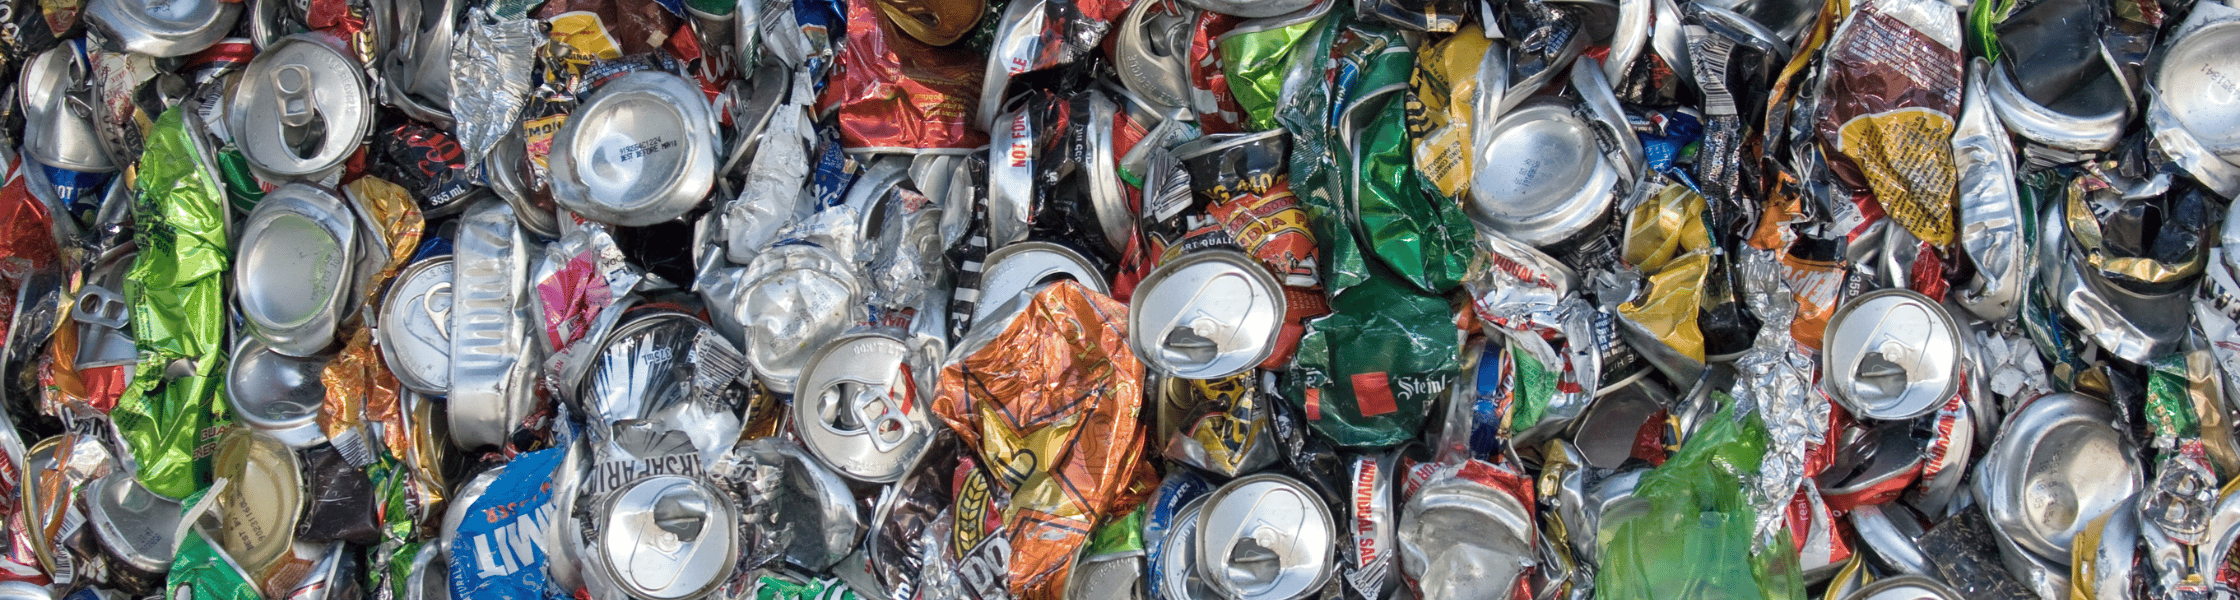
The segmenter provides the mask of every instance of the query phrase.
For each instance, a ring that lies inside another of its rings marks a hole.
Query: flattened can
[[[252,168],[267,179],[319,179],[337,169],[358,148],[372,127],[373,115],[370,86],[361,63],[344,48],[342,41],[320,32],[285,36],[264,49],[245,68],[226,105],[226,128]]]
[[[1515,496],[1492,486],[1458,476],[1425,484],[1403,505],[1397,536],[1402,570],[1430,598],[1468,598],[1505,597],[1533,561],[1537,536],[1530,509]]]
[[[216,43],[231,31],[243,8],[242,2],[217,0],[174,0],[167,2],[120,0],[92,0],[85,5],[84,19],[102,37],[130,52],[156,57],[173,57],[194,54]]]
[[[449,254],[423,259],[404,268],[394,279],[385,293],[376,331],[385,363],[405,387],[424,394],[441,395],[450,392],[453,260]]]
[[[509,204],[493,198],[469,206],[458,222],[452,283],[450,387],[447,415],[453,440],[463,449],[507,444],[514,428],[533,411],[536,395],[533,386],[534,367],[540,360],[526,354],[535,352],[524,313],[528,299],[528,244]]]
[[[76,172],[94,173],[114,171],[117,163],[105,150],[93,119],[79,110],[88,100],[90,77],[88,60],[78,42],[66,42],[30,58],[17,75],[17,94],[25,124],[21,148],[23,155],[43,165]]]
[[[760,254],[749,264],[743,278],[747,282],[736,314],[743,315],[744,337],[742,348],[757,378],[772,391],[791,395],[819,340],[830,340],[866,319],[865,284],[852,262],[821,246],[803,243],[776,246]]]
[[[1182,506],[1174,515],[1174,524],[1166,530],[1161,546],[1165,549],[1150,566],[1154,579],[1154,598],[1161,600],[1196,600],[1220,597],[1200,571],[1199,563],[1200,521],[1208,498],[1201,496]]]
[[[298,458],[292,450],[272,437],[252,429],[236,428],[220,439],[213,465],[213,477],[229,482],[216,499],[215,510],[220,512],[224,526],[218,533],[218,545],[248,572],[260,573],[289,553],[305,496],[304,484]]]
[[[1211,379],[1241,374],[1268,358],[1281,331],[1286,309],[1281,283],[1254,259],[1234,250],[1201,250],[1167,262],[1149,273],[1130,297],[1129,338],[1138,356],[1164,374],[1191,379]]]
[[[251,334],[275,352],[291,356],[312,356],[332,346],[355,284],[361,241],[356,214],[331,189],[295,182],[268,192],[243,224],[232,273],[236,301]]]
[[[887,334],[869,332],[851,334],[829,342],[806,364],[793,405],[794,423],[804,445],[823,463],[845,476],[862,481],[880,483],[897,481],[929,444],[934,428],[928,409],[932,398],[919,382],[933,383],[929,361],[911,359],[918,354],[909,342]]]
[[[2125,434],[2116,427],[2116,411],[2104,401],[2073,393],[2058,393],[2033,399],[2010,416],[1977,467],[1974,494],[1991,522],[2013,547],[2034,555],[2036,560],[2065,565],[2071,561],[2071,542],[2094,518],[2116,507],[2145,486],[2136,450]]]
[[[329,360],[325,358],[297,358],[273,352],[255,339],[245,337],[237,344],[228,364],[225,395],[228,406],[240,421],[264,432],[292,448],[306,448],[326,440],[316,421],[328,391],[320,377]]]
[[[1845,303],[1830,318],[1824,336],[1822,385],[1831,396],[1858,417],[1879,420],[1907,420],[1935,411],[1960,390],[1962,341],[1955,319],[1937,302],[1912,290],[1886,289],[1861,295]]]
[[[702,201],[712,186],[717,165],[714,112],[697,86],[674,74],[639,70],[602,85],[563,124],[553,140],[549,166],[555,200],[564,207],[594,220],[629,227],[647,226],[680,217]]]
[[[1208,495],[1197,522],[1197,570],[1222,597],[1238,600],[1294,600],[1307,597],[1320,590],[1334,572],[1335,524],[1328,507],[1306,484],[1288,476],[1264,473],[1237,479]]]
[[[587,572],[586,585],[596,597],[617,597],[617,593],[639,600],[679,600],[705,597],[719,585],[729,579],[740,551],[737,526],[738,514],[727,495],[699,479],[675,474],[643,478],[609,494],[599,511],[598,528],[600,538],[591,558],[597,567]]]
[[[148,491],[130,474],[121,472],[89,482],[83,492],[87,519],[102,550],[112,559],[109,565],[121,569],[139,579],[160,579],[171,568],[180,517],[181,502]]]

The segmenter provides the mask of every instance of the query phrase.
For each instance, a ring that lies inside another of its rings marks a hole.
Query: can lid
[[[1480,224],[1529,245],[1542,246],[1560,242],[1597,222],[1613,202],[1620,179],[1619,170],[1605,159],[1593,128],[1574,108],[1575,101],[1559,98],[1545,98],[1528,101],[1501,117],[1476,153],[1467,215]]]
[[[421,260],[406,267],[393,280],[383,299],[377,332],[385,363],[404,386],[419,393],[439,395],[449,392],[451,343],[450,334],[452,306],[453,260],[451,255],[441,255]]]
[[[326,388],[321,379],[322,372],[329,361],[328,357],[298,358],[275,353],[252,337],[244,337],[237,344],[228,365],[225,398],[235,416],[248,425],[262,430],[292,447],[309,447],[325,439],[315,423],[326,396]]]
[[[290,550],[303,503],[303,481],[297,457],[289,448],[270,436],[252,429],[236,428],[226,433],[220,441],[213,462],[213,477],[227,479],[228,484],[220,493],[215,506],[222,516],[223,528],[218,534],[220,546],[248,572],[260,572]]]
[[[672,474],[641,479],[610,495],[600,525],[599,563],[607,570],[607,575],[632,597],[648,600],[673,600],[702,597],[729,578],[738,555],[736,515],[728,496],[697,479]]]
[[[2155,101],[2165,106],[2177,124],[2205,149],[2229,162],[2240,161],[2240,94],[2235,94],[2234,81],[2240,80],[2240,57],[2240,19],[2232,8],[2210,2],[2188,20],[2200,19],[2202,24],[2192,27],[2180,26],[2163,52],[2154,79]]]
[[[714,179],[716,165],[713,110],[699,88],[673,74],[639,70],[604,84],[562,126],[554,138],[549,166],[554,197],[561,205],[588,218],[617,225],[635,227],[655,224],[682,216],[706,197]]]
[[[2018,548],[2059,565],[2071,561],[2071,542],[2093,519],[2119,505],[2144,486],[2135,447],[2114,424],[2117,419],[2114,409],[2102,400],[2074,393],[2057,393],[2034,399],[2012,414],[1978,466],[1976,494],[1992,524]]]
[[[167,571],[173,558],[178,522],[181,517],[181,502],[154,493],[146,489],[129,473],[117,472],[89,483],[84,490],[88,521],[93,525],[100,544],[109,554],[139,573],[161,573]]]
[[[291,356],[311,356],[334,342],[334,333],[355,282],[357,255],[362,238],[357,234],[357,217],[333,191],[309,184],[291,183],[269,192],[244,222],[233,273],[237,302],[251,333],[274,351]]]
[[[1143,279],[1130,299],[1129,337],[1140,359],[1164,373],[1188,379],[1213,379],[1242,373],[1267,359],[1282,328],[1286,307],[1280,284],[1259,262],[1239,251],[1215,249],[1189,253],[1156,268]]]
[[[1209,495],[1198,519],[1197,569],[1223,597],[1238,600],[1293,600],[1306,597],[1319,590],[1334,571],[1335,524],[1328,508],[1314,491],[1289,476],[1266,473],[1236,479]]]
[[[26,126],[21,151],[27,157],[49,166],[83,172],[107,172],[117,169],[116,162],[103,146],[93,121],[73,108],[74,103],[83,107],[84,100],[78,96],[86,92],[89,68],[75,44],[63,43],[33,57],[25,63],[18,75],[17,91]]]
[[[1209,497],[1202,495],[1184,504],[1176,513],[1151,567],[1156,578],[1155,597],[1161,600],[1214,598],[1219,597],[1198,570],[1199,520]]]
[[[242,3],[217,0],[173,0],[166,2],[154,2],[123,0],[93,0],[85,5],[84,19],[107,39],[131,52],[156,57],[177,57],[195,53],[213,45],[231,31],[242,10]]]
[[[357,149],[373,124],[370,88],[361,64],[339,47],[340,42],[321,33],[285,36],[263,50],[246,67],[226,105],[226,128],[251,166],[276,178],[315,178],[338,167]]]
[[[842,475],[869,482],[897,481],[930,443],[934,429],[926,408],[932,403],[908,359],[914,354],[908,342],[889,335],[868,332],[848,335],[828,343],[806,364],[793,405],[794,424],[804,444],[816,458]]]
[[[1940,582],[1921,575],[1902,575],[1875,581],[1846,596],[1844,600],[1957,600],[1959,595]]]
[[[1863,294],[1844,303],[1829,319],[1824,337],[1823,388],[1855,415],[1874,420],[1901,420],[1917,417],[1937,409],[1959,390],[1961,339],[1955,320],[1940,304],[1917,292],[1901,289],[1885,289]]]

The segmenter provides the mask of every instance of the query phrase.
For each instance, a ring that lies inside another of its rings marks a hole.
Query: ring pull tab
[[[271,82],[280,106],[279,122],[286,145],[301,158],[315,155],[325,136],[322,116],[312,92],[312,72],[307,66],[300,64],[288,64],[277,67],[271,74]]]

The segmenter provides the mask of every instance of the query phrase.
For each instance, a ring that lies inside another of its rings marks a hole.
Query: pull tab
[[[278,98],[281,104],[280,120],[283,126],[291,128],[301,128],[309,125],[315,118],[315,105],[309,93],[310,72],[306,66],[295,64],[279,66],[272,74],[273,88],[279,93]]]
[[[72,308],[72,317],[78,321],[120,330],[125,328],[129,320],[129,307],[117,293],[102,287],[93,285],[86,285]]]
[[[448,342],[451,337],[448,331],[452,309],[448,304],[439,310],[434,305],[435,298],[439,293],[447,298],[451,295],[452,282],[441,282],[429,288],[426,293],[421,295],[419,302],[421,311],[430,319],[441,340],[426,340],[432,342]]]
[[[883,386],[866,386],[859,388],[848,408],[854,415],[856,422],[864,424],[874,449],[882,453],[892,452],[913,434],[915,429],[906,417],[904,408],[908,402],[907,394],[913,393],[902,383],[908,380],[906,371],[898,371],[898,376]],[[907,370],[907,363],[899,367]]]

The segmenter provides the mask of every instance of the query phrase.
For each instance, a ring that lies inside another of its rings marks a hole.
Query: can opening
[[[1244,591],[1246,595],[1257,595],[1274,586],[1282,570],[1282,557],[1275,551],[1262,545],[1259,541],[1262,536],[1275,537],[1282,535],[1271,528],[1263,527],[1251,536],[1240,539],[1231,549],[1226,561],[1224,576],[1235,588]]]

